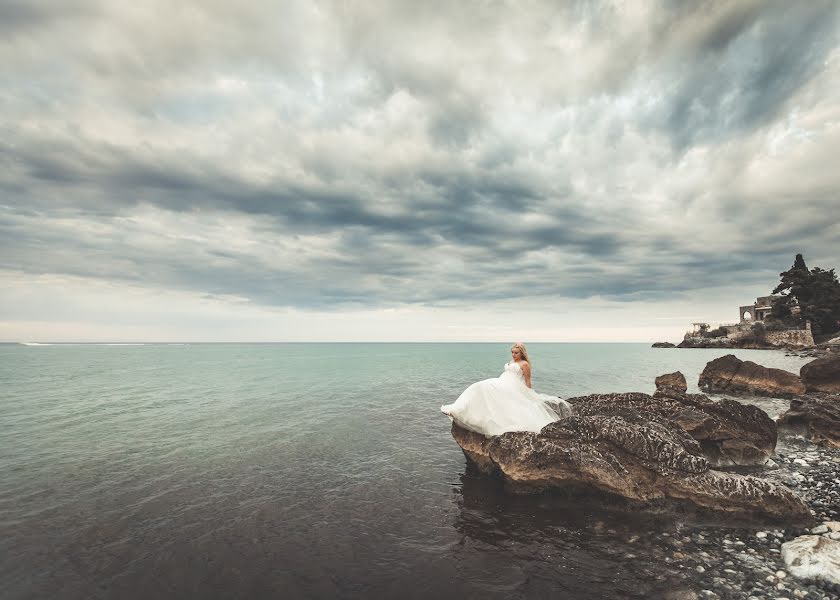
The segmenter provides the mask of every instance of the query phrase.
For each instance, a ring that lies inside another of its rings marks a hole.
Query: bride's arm
[[[521,367],[525,381],[526,386],[531,389],[531,370],[530,365],[525,361],[521,361]]]

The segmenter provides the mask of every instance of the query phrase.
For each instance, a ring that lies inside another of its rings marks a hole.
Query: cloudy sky
[[[289,341],[298,340],[677,341],[692,321],[733,322],[739,306],[769,292],[800,251],[810,266],[840,267],[840,4],[832,0],[601,2],[331,2],[191,0],[178,1],[4,0],[0,8],[0,341]]]

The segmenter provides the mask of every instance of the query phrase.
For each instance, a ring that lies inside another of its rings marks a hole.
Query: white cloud
[[[685,324],[662,326],[663,310],[712,321],[769,289],[799,251],[812,263],[831,268],[840,232],[830,215],[840,180],[832,161],[840,149],[838,10],[836,3],[716,2],[667,8],[610,2],[490,4],[189,2],[128,4],[80,1],[68,3],[12,3],[0,8],[0,58],[8,68],[0,87],[0,276],[15,283],[17,302],[5,301],[0,339],[50,336],[49,323],[65,322],[68,331],[134,339],[145,325],[154,335],[207,339],[287,339],[331,334],[336,339],[453,339],[454,333],[485,340],[490,327],[510,327],[534,339],[677,337]],[[137,290],[168,301],[137,303]],[[107,298],[108,311],[100,312],[97,298]],[[510,301],[520,312],[499,312]]]

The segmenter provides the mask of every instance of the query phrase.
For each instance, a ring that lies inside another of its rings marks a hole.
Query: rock
[[[733,344],[731,339],[726,337],[714,338],[692,337],[687,337],[676,346],[678,348],[732,348]]]
[[[701,389],[710,393],[742,394],[777,397],[790,397],[805,393],[805,386],[796,374],[779,369],[767,368],[750,361],[742,361],[734,355],[730,354],[708,362],[699,378],[698,384]]]
[[[641,393],[599,394],[568,399],[578,415],[611,414],[616,411],[631,410],[654,413],[677,424],[699,443],[706,459],[714,466],[748,465],[763,464],[774,452],[777,439],[776,423],[760,408],[728,399],[714,401],[702,394],[685,394],[669,388],[663,388],[655,392],[653,396]]]
[[[840,393],[840,356],[835,355],[818,358],[807,363],[800,368],[800,377],[808,392],[816,392]]]
[[[789,572],[800,579],[820,579],[831,584],[840,585],[840,542],[813,535],[804,535],[782,545],[781,553]]]
[[[654,413],[620,407],[609,414],[573,415],[546,425],[541,432],[509,432],[489,438],[452,424],[452,435],[469,459],[483,472],[500,475],[512,490],[522,492],[554,492],[562,494],[595,494],[626,509],[655,511],[696,509],[700,513],[712,513],[743,519],[756,519],[789,524],[812,523],[813,518],[802,500],[788,488],[757,477],[723,473],[710,469],[708,461],[702,456],[699,444],[676,424]]]
[[[672,389],[683,393],[687,392],[687,383],[685,377],[681,372],[677,371],[677,372],[661,375],[655,378],[656,389],[658,390],[666,388]]]
[[[826,446],[840,448],[840,395],[836,395],[820,393],[814,393],[792,399],[789,409],[778,418],[778,426],[807,436],[815,443]]]
[[[672,343],[668,342],[657,342],[651,345],[652,348],[676,348],[676,345]]]
[[[837,336],[826,341],[824,345],[831,346],[840,346],[840,336]]]

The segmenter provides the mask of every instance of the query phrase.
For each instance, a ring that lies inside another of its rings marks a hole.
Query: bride
[[[548,423],[558,420],[559,415],[568,416],[573,412],[570,404],[564,400],[534,391],[531,387],[531,369],[525,344],[517,341],[511,348],[512,361],[506,363],[501,377],[482,380],[470,385],[453,404],[441,406],[441,411],[461,426],[489,437],[509,431],[527,431],[538,432]],[[556,412],[545,403],[550,402],[557,407]]]

